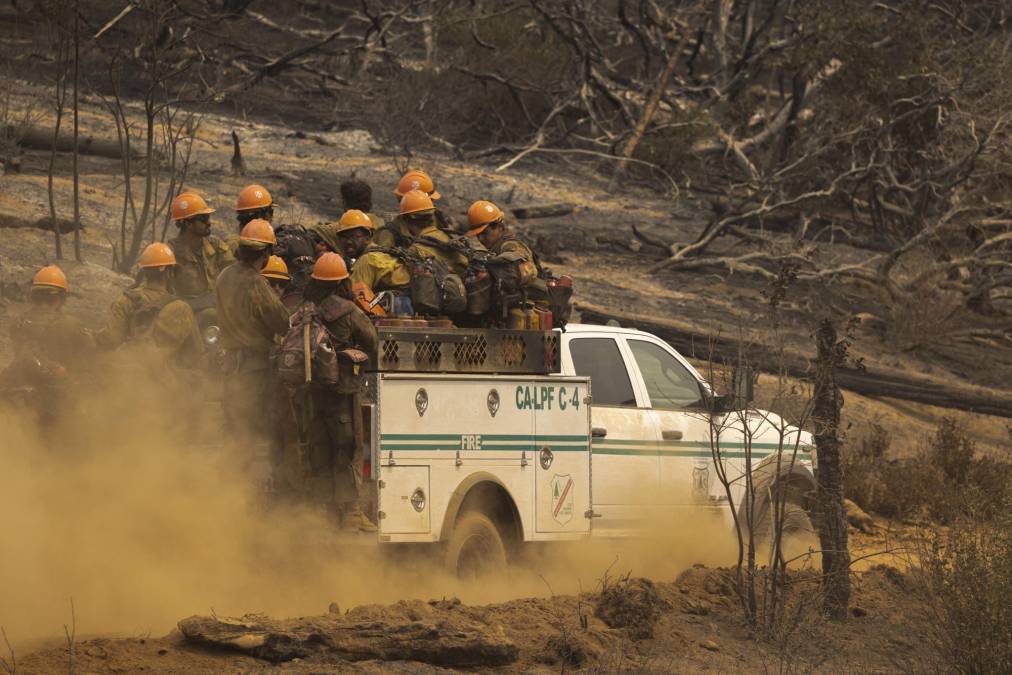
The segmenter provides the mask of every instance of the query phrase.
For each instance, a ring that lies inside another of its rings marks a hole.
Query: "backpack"
[[[337,385],[340,381],[339,358],[330,334],[316,305],[306,301],[290,318],[290,328],[275,354],[275,366],[278,377],[284,383],[290,385],[316,384],[325,385]]]
[[[521,267],[526,260],[525,256],[516,252],[502,252],[491,257],[483,262],[503,293],[510,295],[521,293],[523,277]]]
[[[133,311],[130,317],[129,332],[129,339],[138,339],[150,335],[156,318],[164,307],[178,298],[171,295],[167,295],[154,302],[149,302],[138,294],[129,291],[126,295],[131,302]]]
[[[293,284],[299,287],[304,285],[316,260],[316,241],[310,231],[299,225],[279,225],[275,231],[277,242],[274,253],[285,261],[292,279]]]
[[[418,258],[410,261],[411,275],[410,292],[412,304],[416,312],[423,315],[459,314],[467,309],[467,290],[463,281],[458,275],[451,272],[445,262],[437,258]]]
[[[441,311],[429,312],[419,310],[415,295],[414,268],[412,275],[412,303],[420,313],[460,314],[466,312],[474,315],[485,313],[478,310],[490,305],[490,290],[481,279],[487,272],[478,255],[480,251],[473,248],[471,240],[456,234],[448,233],[451,238],[446,242],[430,237],[419,237],[415,241],[449,253],[461,255],[467,259],[468,263],[464,279],[450,270],[445,262],[438,259],[418,258],[412,261],[420,276],[418,284],[420,290],[425,289],[427,293],[419,296],[421,300],[428,302],[428,295],[436,295],[428,278],[429,271],[425,268],[431,268],[439,293]]]

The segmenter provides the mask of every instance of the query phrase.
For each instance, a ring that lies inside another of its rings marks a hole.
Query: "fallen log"
[[[509,209],[513,216],[519,219],[531,219],[566,216],[572,213],[576,208],[572,205],[561,203],[554,203],[550,204],[518,206]]]
[[[467,668],[504,666],[516,662],[519,652],[518,647],[504,636],[501,630],[460,617],[445,621],[356,621],[336,614],[279,621],[258,615],[248,615],[238,619],[217,617],[193,616],[178,622],[179,630],[188,641],[201,646],[237,651],[276,663],[316,655],[328,655],[350,661],[373,660],[422,662],[445,667]]]
[[[119,159],[124,156],[120,144],[116,141],[100,139],[92,136],[79,136],[79,142],[78,146],[80,154]],[[38,127],[29,127],[22,132],[18,145],[23,148],[42,151],[51,151],[53,139],[53,129]],[[73,152],[73,138],[70,133],[61,130],[61,133],[57,140],[56,148],[58,152]],[[132,157],[137,158],[144,155],[133,150]]]
[[[952,383],[946,384],[916,374],[873,367],[859,368],[848,366],[837,369],[836,382],[843,388],[865,396],[894,398],[946,408],[1012,418],[1012,391],[992,389]],[[588,303],[578,303],[576,307],[584,322],[605,324],[612,320],[623,326],[647,331],[667,341],[686,357],[734,364],[738,358],[742,345],[733,337],[707,334],[685,322],[614,311]],[[758,344],[750,344],[745,347],[750,365],[758,370],[773,373],[783,370],[792,377],[807,378],[813,374],[810,357],[796,352],[778,353],[772,349]]]
[[[0,229],[11,228],[34,228],[49,231],[53,231],[58,229],[61,234],[67,234],[73,232],[74,228],[74,221],[64,218],[57,218],[55,223],[48,216],[34,220],[27,220],[14,215],[0,214]],[[84,223],[81,228],[84,229]]]

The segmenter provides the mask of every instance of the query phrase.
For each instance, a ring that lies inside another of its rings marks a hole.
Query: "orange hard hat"
[[[277,241],[273,227],[268,221],[257,218],[248,222],[241,230],[239,241],[240,245],[255,247],[261,247],[267,245],[276,245]]]
[[[280,256],[275,255],[271,255],[261,272],[264,277],[283,280],[291,280],[286,263]]]
[[[173,250],[166,244],[161,242],[156,242],[147,246],[142,253],[139,259],[139,268],[150,268],[176,265],[177,263]]]
[[[209,207],[204,199],[198,194],[191,192],[185,192],[179,194],[173,201],[171,207],[171,214],[174,221],[183,220],[194,216],[214,213],[215,209]]]
[[[242,211],[259,209],[276,206],[269,191],[261,185],[253,184],[244,188],[239,194],[235,210],[238,212]]]
[[[58,266],[50,265],[41,268],[35,275],[32,282],[32,287],[43,287],[56,288],[65,291],[69,290],[68,282],[64,273]]]
[[[405,193],[401,200],[399,214],[404,215],[422,212],[432,212],[435,208],[432,199],[423,190],[413,189]]]
[[[340,281],[349,278],[349,272],[342,256],[333,252],[326,252],[315,262],[311,276],[314,279],[322,281]]]
[[[467,212],[469,230],[466,233],[467,236],[474,237],[480,234],[490,225],[503,219],[504,215],[503,211],[492,202],[484,200],[480,200],[473,203],[469,208]]]
[[[365,212],[355,209],[348,209],[341,217],[338,223],[335,233],[361,228],[369,229],[370,231],[375,229],[375,225]]]
[[[420,190],[426,193],[434,200],[438,200],[441,196],[439,192],[435,190],[434,184],[432,178],[424,171],[413,169],[404,174],[401,178],[396,189],[394,191],[394,195],[398,197],[402,197],[408,192],[412,190]]]

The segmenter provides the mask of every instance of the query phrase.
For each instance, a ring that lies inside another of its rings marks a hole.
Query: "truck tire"
[[[506,550],[502,537],[493,521],[481,512],[471,511],[460,515],[448,540],[445,561],[448,571],[463,579],[475,579],[505,571],[507,564]]]
[[[783,505],[784,511],[782,517],[783,529],[781,535],[781,549],[786,549],[789,543],[801,542],[815,535],[815,528],[808,512],[799,499],[789,494]],[[755,534],[754,541],[757,546],[771,545],[774,539],[775,534],[774,511],[769,500],[764,500],[763,504],[759,505],[757,509],[757,517],[753,529]]]

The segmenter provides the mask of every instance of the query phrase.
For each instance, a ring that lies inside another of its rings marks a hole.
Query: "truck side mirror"
[[[754,400],[754,385],[756,377],[755,372],[750,366],[740,366],[733,369],[732,374],[732,394],[737,404],[743,408]]]

